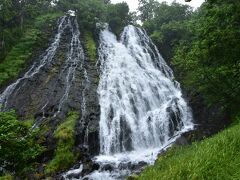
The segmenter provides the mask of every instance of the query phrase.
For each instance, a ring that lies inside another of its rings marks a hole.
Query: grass
[[[87,52],[88,58],[89,56],[90,61],[95,62],[97,58],[97,53],[96,55],[97,51],[96,44],[94,40],[93,36],[91,32],[87,32],[86,34],[85,32],[85,44]]]
[[[30,58],[33,52],[34,47],[38,46],[40,42],[44,35],[43,31],[41,31],[44,27],[49,26],[54,22],[55,22],[58,17],[62,15],[58,13],[50,13],[52,14],[48,14],[37,17],[34,24],[28,27],[26,31],[24,33],[22,37],[16,45],[14,46],[0,65],[0,86],[1,86],[8,81],[17,78],[17,77],[21,71],[26,65],[27,60]]]
[[[68,115],[67,119],[61,124],[58,127],[54,133],[54,137],[56,138],[57,142],[57,148],[56,148],[54,157],[45,168],[45,174],[50,175],[60,171],[69,168],[76,161],[78,156],[77,155],[73,153],[73,150],[75,138],[74,134],[75,130],[75,126],[77,121],[80,115],[76,112],[70,112]]]
[[[137,179],[144,180],[161,180],[205,180],[209,179],[226,180],[224,179],[236,180],[240,179],[240,123],[238,123],[221,132],[213,137],[206,139],[201,142],[194,143],[186,147],[174,147],[169,150],[166,154],[160,156],[155,165],[150,167],[146,168],[143,172]],[[240,115],[237,119],[238,122],[240,122]]]

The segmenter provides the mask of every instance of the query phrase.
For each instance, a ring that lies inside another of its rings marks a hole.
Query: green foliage
[[[33,23],[33,19],[38,16],[45,13],[50,11],[53,9],[50,5],[50,0],[33,0],[29,1],[9,0],[2,0],[0,3],[0,61],[4,58],[11,49],[14,44],[18,42],[19,38],[24,34],[24,32],[29,24]]]
[[[60,0],[57,4],[59,9],[60,9],[65,12],[70,9],[74,10],[77,12],[77,16],[79,20],[80,28],[84,30],[93,31],[97,22],[105,22],[106,10],[106,2],[105,2],[102,0],[87,0],[89,1],[83,0],[70,0],[72,1],[66,0]]]
[[[134,16],[129,13],[129,8],[127,4],[128,3],[124,3],[110,4],[108,0],[87,0],[89,1],[83,0],[74,0],[68,1],[64,0],[60,0],[58,3],[58,8],[63,10],[64,11],[71,9],[75,10],[77,12],[77,16],[79,20],[80,27],[82,30],[89,31],[93,32],[97,23],[107,22],[115,33],[119,34],[123,27],[129,23],[130,22],[132,22],[133,17]]]
[[[202,142],[194,143],[190,146],[186,147],[180,147],[172,148],[166,153],[160,156],[154,166],[149,167],[140,175],[139,179],[150,179],[154,180],[160,179],[164,180],[169,179],[181,180],[204,179],[240,179],[240,155],[239,151],[240,143],[240,132],[239,134],[240,123],[227,129],[211,138],[206,139]]]
[[[16,113],[13,111],[9,112],[1,112],[0,115],[0,166],[1,168],[0,175],[5,172],[12,172],[17,174],[21,174],[25,168],[29,168],[35,162],[37,158],[45,149],[35,142],[36,138],[37,130],[32,130],[32,122],[24,122],[18,121]]]
[[[97,22],[101,22],[105,20],[105,16],[106,8],[104,2],[100,0],[87,0],[89,1],[82,0],[84,1],[79,1],[76,7],[78,13],[78,17],[80,20],[80,27],[85,29],[88,30],[94,30],[95,26]]]
[[[56,138],[57,142],[57,146],[54,157],[49,163],[46,167],[45,172],[48,175],[53,174],[62,170],[64,170],[70,167],[77,160],[78,156],[79,155],[74,154],[73,151],[74,143],[75,139],[74,132],[76,123],[80,115],[76,112],[71,112],[70,114],[69,112],[67,119],[60,125],[58,127],[54,133],[54,137]]]
[[[156,7],[160,4],[155,0],[139,0],[139,7],[138,9],[140,13],[140,20],[143,21],[148,21],[152,19],[153,19],[155,10],[156,10]]]
[[[189,42],[189,40],[182,41],[181,45],[177,49],[174,58],[174,63],[182,73],[181,75],[187,88],[195,87],[196,90],[204,95],[209,104],[217,103],[227,109],[233,111],[231,110],[239,111],[240,93],[240,47],[240,39],[235,37],[240,37],[239,24],[240,15],[239,11],[240,7],[240,3],[236,1],[230,3],[229,1],[223,1],[211,4],[208,1],[195,18],[189,22],[190,31],[192,31],[194,35]]]
[[[142,0],[139,7],[140,11],[140,18],[145,20],[143,23],[143,27],[147,30],[154,42],[160,50],[164,58],[168,60],[171,59],[174,53],[174,48],[178,45],[180,40],[188,38],[191,34],[188,30],[188,26],[186,22],[190,18],[192,14],[192,10],[189,6],[180,4],[175,2],[170,5],[169,6],[166,2],[162,3],[158,3],[157,1],[151,0],[150,1]]]
[[[94,39],[92,34],[90,32],[86,32],[84,38],[85,36],[85,45],[89,59],[91,60],[89,61],[95,62],[97,58],[97,50],[96,43]]]
[[[17,77],[19,73],[26,65],[27,60],[31,57],[34,47],[36,47],[44,34],[41,30],[42,28],[47,26],[47,25],[52,23],[62,14],[56,13],[51,13],[53,14],[48,14],[37,17],[35,23],[30,27],[28,29],[20,40],[12,49],[8,54],[4,60],[0,65],[0,86],[4,84],[6,82]]]
[[[115,34],[119,35],[124,27],[125,26],[131,21],[131,18],[129,14],[129,8],[127,4],[128,3],[122,2],[124,3],[110,4],[108,5],[107,12],[107,18],[106,16],[107,22],[108,22],[111,29]]]

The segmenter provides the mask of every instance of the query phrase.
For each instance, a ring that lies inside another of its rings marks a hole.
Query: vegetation
[[[61,1],[57,2],[57,8],[58,8],[65,12],[70,9],[72,9],[76,11],[77,12],[77,16],[80,21],[79,20],[80,26],[80,28],[84,30],[93,31],[97,22],[100,22],[104,20],[106,15],[106,4],[108,4],[108,2],[106,2],[103,0],[87,0],[89,1],[81,0],[70,0],[72,1],[64,0],[59,0]]]
[[[0,180],[13,180],[13,177],[10,175],[3,175],[5,176],[0,176]]]
[[[193,143],[192,145],[185,147],[174,147],[159,157],[155,165],[147,168],[139,177],[138,179],[160,179],[164,180],[169,179],[183,180],[198,179],[239,179],[240,175],[240,156],[239,152],[240,140],[240,135],[239,131],[240,125],[240,116],[234,120],[238,123],[214,136],[215,137],[208,138],[201,142]]]
[[[9,0],[2,0],[0,3],[0,61],[5,58],[7,54],[11,49],[19,40],[22,36],[24,34],[25,30],[29,28],[28,25],[34,22],[34,19],[38,16],[45,13],[50,11],[53,9],[50,5],[51,0],[33,0],[29,1]]]
[[[81,0],[70,0],[72,1],[65,0],[61,0],[57,2],[57,8],[60,9],[65,12],[70,9],[76,10],[78,19],[79,19],[80,27],[83,31],[89,31],[94,32],[97,23],[107,22],[115,33],[120,33],[120,29],[122,28],[129,23],[132,22],[133,16],[133,14],[129,13],[129,8],[127,4],[128,3],[123,3],[111,4],[109,0],[87,0],[89,1]]]
[[[188,37],[190,33],[187,26],[187,20],[189,20],[193,12],[191,7],[186,5],[179,4],[174,2],[170,5],[165,2],[161,3],[161,4],[156,1],[152,1],[148,2],[144,0],[142,0],[139,9],[142,12],[140,16],[142,20],[144,20],[143,26],[146,30],[160,50],[165,59],[169,61],[171,60],[174,54],[174,49],[179,43],[179,41]]]
[[[173,3],[169,5],[165,3],[159,3],[154,0],[141,0],[139,9],[141,13],[140,16],[143,21],[143,25],[151,36],[165,58],[173,64],[178,73],[178,79],[183,83],[185,88],[195,94],[201,93],[208,105],[217,104],[230,114],[232,114],[238,111],[240,102],[239,96],[240,92],[240,63],[239,59],[240,53],[239,49],[240,39],[235,37],[240,37],[239,26],[239,15],[240,3],[236,1],[220,0],[216,1],[208,0],[203,4],[201,8],[194,12],[189,6]]]
[[[97,59],[97,50],[96,43],[94,39],[92,34],[89,32],[87,32],[84,37],[85,37],[85,45],[87,52],[88,58],[89,56],[90,61],[95,62]]]
[[[75,135],[74,135],[76,123],[80,115],[76,112],[70,112],[68,115],[67,119],[60,125],[58,127],[54,133],[54,137],[56,138],[57,144],[57,145],[54,157],[45,168],[45,173],[48,175],[64,170],[70,167],[77,159],[79,155],[73,153],[73,149],[75,140]]]
[[[127,3],[122,2],[124,3],[112,4],[108,5],[107,10],[107,14],[106,19],[109,24],[109,26],[114,33],[118,35],[120,34],[124,27],[125,26],[128,24],[132,23],[132,18],[130,14],[129,13],[129,8],[127,4]]]
[[[114,32],[120,33],[123,27],[132,21],[132,20],[127,3],[112,4],[108,1],[104,0],[74,0],[70,1],[62,0],[55,2],[56,6],[52,7],[50,1],[35,0],[33,1],[16,1],[4,0],[0,5],[0,27],[1,31],[0,42],[0,86],[2,86],[11,80],[16,78],[24,67],[27,65],[27,61],[31,56],[34,50],[44,39],[45,31],[43,30],[55,23],[57,18],[70,9],[74,9],[78,18],[80,23],[80,27],[86,36],[86,43],[90,60],[96,59],[96,46],[92,35],[95,31],[96,23],[101,22],[109,22],[110,26]]]
[[[45,0],[28,0],[24,1],[12,0],[4,0],[0,2],[0,87],[2,87],[12,80],[17,78],[22,70],[28,66],[29,61],[33,55],[37,47],[42,47],[48,39],[47,35],[51,33],[46,31],[55,29],[56,20],[70,9],[75,10],[86,47],[88,56],[91,61],[95,61],[97,57],[97,52],[96,41],[93,35],[95,33],[96,23],[101,22],[109,22],[112,29],[120,34],[120,30],[132,20],[127,3],[120,3],[115,5],[111,4],[109,0],[61,0],[57,1]],[[6,175],[0,178],[12,178],[8,173],[21,177],[26,172],[30,172],[32,167],[36,168],[36,159],[44,149],[36,143],[45,143],[46,139],[44,137],[46,131],[50,130],[45,127],[41,127],[42,131],[36,136],[36,132],[30,129],[31,125],[27,125],[23,122],[18,121],[15,112],[8,112],[0,114],[0,140],[1,144],[0,153],[0,175]],[[71,112],[65,122],[58,127],[54,133],[57,144],[54,156],[45,169],[46,174],[51,175],[67,168],[73,164],[79,156],[73,152],[74,142],[74,129],[79,113]],[[52,2],[56,3],[52,7]]]
[[[201,93],[202,93],[209,104],[220,104],[225,109],[231,112],[239,111],[240,97],[239,98],[240,88],[240,43],[240,39],[235,37],[240,37],[239,25],[240,25],[238,20],[240,17],[239,11],[240,3],[236,1],[233,2],[224,0],[217,2],[208,1],[199,11],[197,15],[189,22],[190,30],[194,36],[189,40],[182,41],[180,45],[176,48],[176,52],[174,58],[174,63],[182,72],[183,81],[187,87],[194,87]]]
[[[14,173],[20,176],[27,169],[31,168],[34,164],[36,162],[36,158],[44,151],[43,147],[36,143],[36,137],[38,130],[32,130],[32,123],[28,121],[23,122],[18,120],[16,113],[13,110],[8,112],[1,112],[0,115],[0,168],[1,166],[0,172],[0,176],[6,173]],[[4,177],[10,177],[8,175]]]
[[[50,14],[42,15],[36,18],[35,21],[34,25],[30,26],[23,34],[22,38],[19,41],[10,51],[5,58],[1,64],[0,62],[0,86],[7,82],[8,81],[16,78],[20,72],[27,64],[27,59],[28,61],[31,56],[34,48],[35,47],[42,44],[40,44],[43,40],[45,35],[42,29],[45,28],[50,27],[56,20],[61,14],[59,13],[52,13]]]

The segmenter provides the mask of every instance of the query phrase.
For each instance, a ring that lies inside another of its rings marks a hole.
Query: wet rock
[[[34,117],[35,121],[41,130],[43,124],[49,128],[48,132],[44,133],[45,142],[42,144],[48,149],[39,159],[42,164],[47,163],[53,158],[56,145],[56,140],[53,134],[59,124],[64,121],[68,113],[73,110],[80,112],[81,117],[78,121],[75,134],[76,134],[75,151],[81,155],[80,159],[84,164],[82,175],[86,175],[95,170],[99,169],[99,165],[91,161],[91,157],[99,153],[99,127],[98,123],[99,121],[100,111],[97,94],[97,89],[99,76],[95,62],[91,62],[87,60],[83,66],[88,74],[89,83],[87,85],[86,82],[85,75],[83,69],[79,65],[76,69],[75,80],[71,85],[67,99],[63,104],[59,112],[58,113],[60,101],[64,96],[66,85],[66,78],[67,74],[64,68],[70,68],[65,63],[68,57],[72,36],[72,32],[69,25],[64,31],[61,38],[60,43],[52,60],[47,66],[43,67],[31,78],[27,79],[23,79],[9,99],[7,108],[9,109],[14,108],[22,119],[26,119],[28,117]],[[46,42],[49,38],[49,43],[44,43],[32,56],[28,67],[20,75],[22,78],[25,73],[33,63],[38,63],[46,53],[45,51],[52,42],[56,33],[57,29],[52,34],[48,34],[53,38],[47,37]],[[82,112],[84,102],[86,111]],[[79,148],[85,146],[86,144],[87,148]],[[85,99],[83,103],[83,95]],[[70,20],[73,21],[74,17]],[[3,91],[4,87],[0,90]]]
[[[100,166],[98,163],[93,163],[92,168],[93,171],[98,170],[99,170]]]
[[[101,168],[101,170],[106,171],[113,171],[114,170],[114,166],[110,164],[106,164],[107,165],[103,165]]]
[[[147,166],[147,163],[143,161],[140,161],[140,162],[136,164],[132,164],[131,166],[131,170],[136,171],[136,170],[139,171],[144,167]]]
[[[181,137],[177,138],[175,142],[174,141],[174,145],[181,146],[190,144],[189,143],[189,142],[186,137],[185,138],[183,134]]]

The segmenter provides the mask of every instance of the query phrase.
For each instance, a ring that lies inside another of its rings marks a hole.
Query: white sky
[[[129,6],[131,11],[133,11],[137,9],[138,5],[138,0],[111,0],[112,3],[116,3],[123,2],[123,1],[127,2]],[[190,2],[185,2],[185,0],[176,0],[176,2],[184,4],[187,4],[195,8],[195,9],[201,5],[205,0],[193,0]],[[170,3],[174,1],[175,0],[157,0],[160,2],[166,1],[166,2]]]

